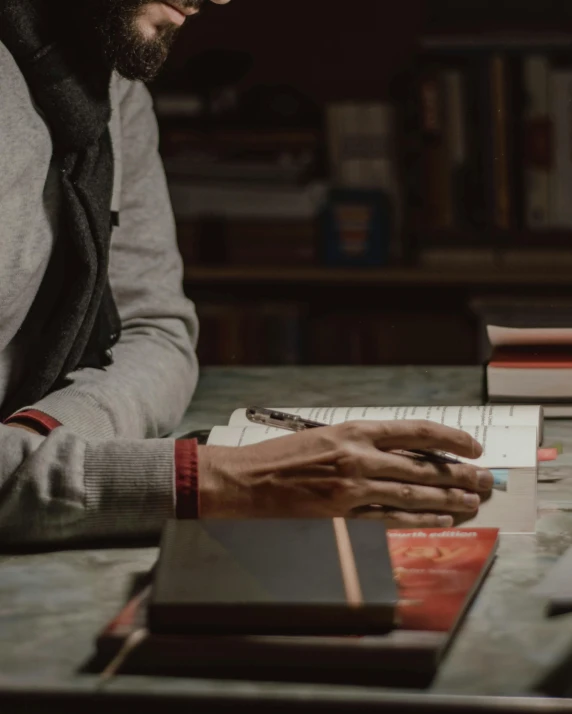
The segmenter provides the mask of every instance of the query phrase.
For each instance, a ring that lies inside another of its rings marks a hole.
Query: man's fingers
[[[372,481],[370,480],[357,496],[358,502],[356,506],[368,506],[372,504],[378,504],[398,510],[418,512],[429,512],[449,514],[460,513],[471,513],[477,511],[481,502],[478,495],[454,488],[440,488],[396,482]]]
[[[398,421],[378,422],[372,421],[348,422],[339,426],[341,430],[347,432],[350,438],[361,431],[370,438],[377,448],[383,450],[414,449],[436,449],[450,452],[462,457],[474,459],[480,457],[482,453],[482,446],[466,432],[443,425],[428,421],[410,420],[396,420]]]
[[[379,520],[383,520],[387,528],[444,528],[453,527],[455,523],[454,518],[449,515],[443,515],[432,513],[414,513],[396,510],[390,510],[377,507],[369,507],[371,508],[357,509],[351,513],[351,517],[362,519]]]
[[[485,494],[490,492],[494,483],[493,475],[487,469],[479,469],[469,464],[435,464],[420,460],[416,460],[388,452],[372,452],[364,461],[364,473],[368,478],[400,481],[430,486],[454,487]]]

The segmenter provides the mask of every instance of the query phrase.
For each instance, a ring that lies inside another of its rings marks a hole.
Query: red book
[[[553,348],[543,348],[529,349],[504,347],[496,348],[493,352],[488,366],[509,369],[572,369],[572,348],[569,346],[563,349]]]
[[[400,596],[399,614],[401,629],[447,632],[454,630],[472,599],[495,554],[498,537],[498,529],[424,529],[420,530],[396,530],[388,532],[390,553]]]

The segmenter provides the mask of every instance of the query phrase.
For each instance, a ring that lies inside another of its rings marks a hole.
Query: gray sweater
[[[174,510],[174,441],[163,437],[177,426],[196,386],[198,371],[194,349],[198,331],[193,305],[184,297],[181,285],[182,267],[176,244],[174,223],[163,171],[157,149],[157,130],[150,98],[143,85],[114,77],[111,88],[113,108],[111,126],[116,164],[113,209],[120,212],[120,227],[114,230],[110,263],[110,280],[123,325],[122,337],[113,352],[114,364],[105,370],[86,369],[70,375],[73,384],[29,406],[43,411],[64,424],[45,437],[0,424],[0,542],[40,541],[54,543],[86,537],[155,534]],[[36,109],[22,75],[6,48],[0,43],[0,402],[20,380],[34,335],[21,328],[43,280],[58,234],[58,181],[52,163],[52,144],[47,126]],[[57,276],[48,294],[56,300],[59,281]]]

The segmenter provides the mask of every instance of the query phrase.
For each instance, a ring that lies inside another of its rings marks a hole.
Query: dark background
[[[572,294],[572,271],[566,265],[572,243],[572,229],[532,234],[517,225],[502,234],[485,228],[459,238],[466,248],[491,244],[496,248],[533,249],[520,267],[506,267],[502,260],[493,268],[464,260],[458,267],[449,263],[426,268],[418,263],[411,249],[418,237],[408,222],[416,208],[406,204],[405,242],[409,249],[390,264],[371,269],[315,267],[229,265],[217,259],[216,233],[203,236],[203,254],[198,254],[180,239],[186,265],[186,288],[203,318],[203,335],[199,351],[203,364],[349,363],[354,364],[477,364],[487,357],[483,329],[496,302],[540,301],[567,300]],[[156,96],[167,93],[192,94],[200,83],[189,72],[189,63],[203,52],[222,49],[248,53],[253,66],[235,86],[239,95],[260,85],[286,85],[300,92],[322,112],[330,101],[394,101],[402,110],[416,90],[416,76],[442,55],[456,54],[463,58],[480,51],[520,57],[530,52],[548,52],[566,66],[572,56],[572,2],[500,0],[496,2],[407,0],[389,3],[378,0],[308,0],[303,3],[284,0],[233,0],[224,7],[205,2],[204,12],[187,23],[163,74],[151,88]],[[284,331],[283,315],[269,328],[244,315],[262,303],[297,310],[295,348],[283,349],[277,341],[274,350],[245,350],[244,343],[263,345]],[[468,35],[475,47],[429,49],[428,40],[435,37],[461,40]],[[550,247],[558,251],[552,265],[536,261],[534,251]],[[409,142],[408,125],[401,121],[400,150]],[[511,147],[515,161],[520,161],[521,145]],[[455,247],[458,236],[454,232],[444,242]],[[161,132],[169,131],[169,122],[160,118]],[[410,173],[406,163],[402,167],[406,184]],[[204,261],[204,240],[212,250]],[[323,134],[324,126],[318,121],[315,129]]]

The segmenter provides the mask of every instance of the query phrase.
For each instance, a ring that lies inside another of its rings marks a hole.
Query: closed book
[[[440,72],[434,70],[426,73],[421,82],[420,92],[422,125],[424,181],[423,201],[425,225],[430,231],[449,230],[454,227],[453,187],[451,176],[446,133],[447,129],[444,94],[446,89]]]
[[[562,403],[566,404],[572,402],[572,328],[562,325],[569,324],[570,318],[562,315],[564,322],[557,326],[552,326],[549,321],[538,320],[539,327],[508,327],[497,325],[487,325],[487,332],[492,348],[492,354],[486,369],[488,396],[493,401],[503,401],[509,399],[515,401],[533,401],[538,404]],[[550,416],[559,416],[553,412]]]
[[[550,78],[551,101],[554,130],[554,172],[551,177],[550,190],[550,219],[551,227],[566,230],[572,226],[572,205],[570,199],[572,188],[572,138],[571,134],[572,116],[572,71],[568,69],[559,69],[552,71]]]
[[[572,346],[561,347],[499,347],[494,350],[487,368],[488,393],[490,398],[529,399],[539,403],[561,402],[570,403],[572,399]]]
[[[512,226],[512,197],[509,136],[511,111],[509,89],[508,90],[509,71],[507,60],[503,55],[494,55],[490,61],[491,120],[492,144],[491,168],[492,172],[492,211],[493,227],[507,232]]]
[[[548,57],[541,55],[529,55],[524,60],[524,81],[526,97],[526,105],[524,115],[524,127],[525,227],[530,230],[546,230],[550,225],[550,190],[553,170],[553,124],[550,111],[551,94],[550,77],[550,65]]]
[[[169,521],[164,529],[158,564],[149,607],[149,628],[152,633],[173,634],[249,634],[299,635],[384,633],[392,630],[398,595],[391,568],[384,523],[372,521],[312,519],[274,520],[258,519],[247,521]]]

